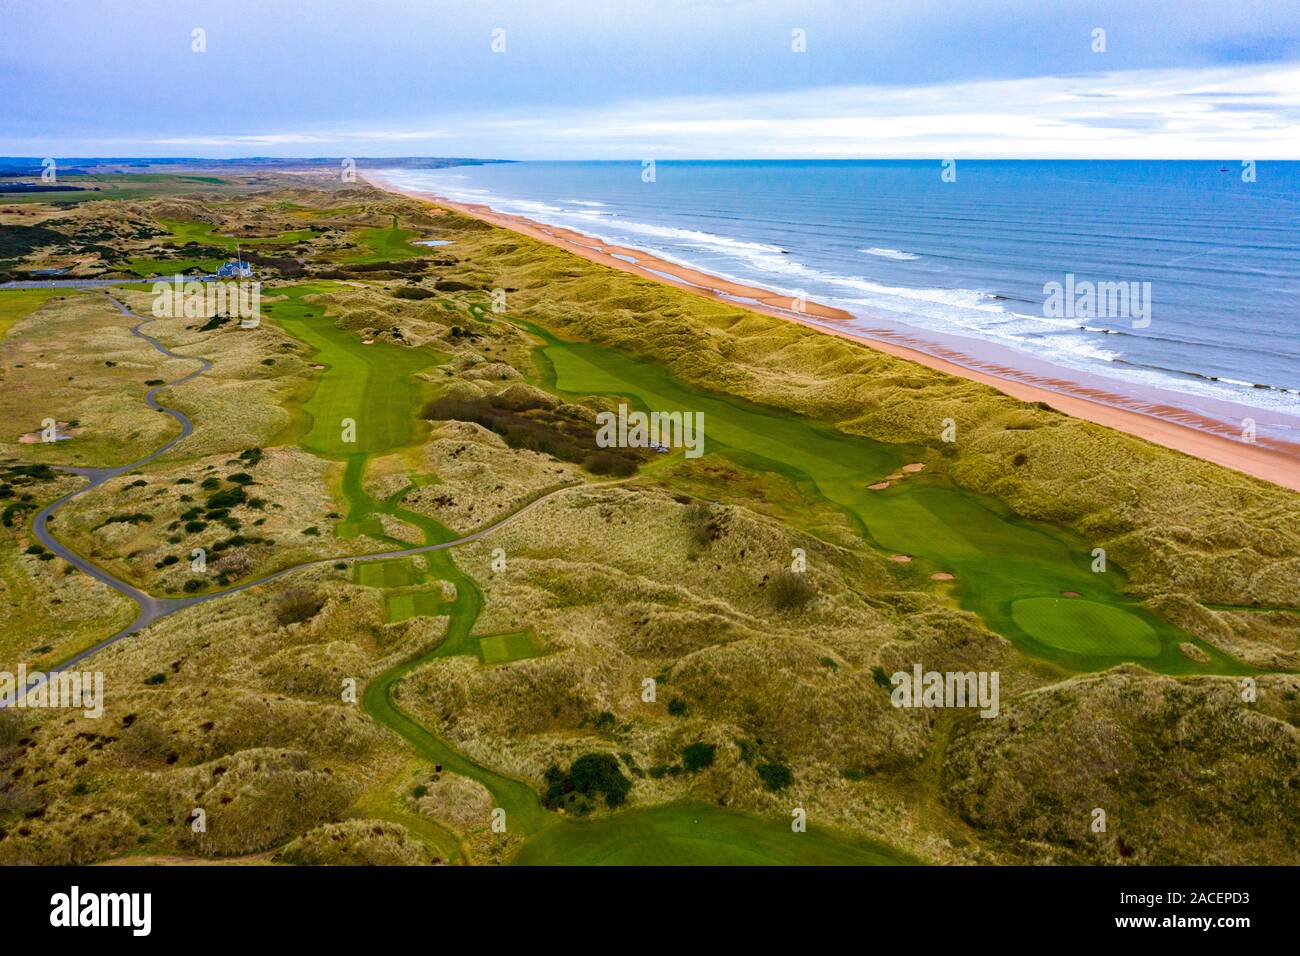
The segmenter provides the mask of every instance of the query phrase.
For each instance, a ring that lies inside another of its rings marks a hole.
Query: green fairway
[[[14,289],[0,290],[0,337],[4,336],[12,326],[37,310],[49,299],[55,296],[70,294],[68,290],[53,288],[41,289]]]
[[[343,258],[343,262],[351,264],[363,264],[396,261],[426,256],[431,254],[432,248],[412,245],[411,240],[419,236],[417,232],[401,228],[394,223],[391,227],[360,230],[357,234],[357,240],[371,251]]]
[[[849,839],[812,826],[804,833],[793,833],[789,819],[762,817],[734,810],[693,803],[674,803],[642,809],[626,810],[609,817],[588,821],[566,821],[548,828],[524,845],[513,862],[519,865],[903,865],[918,861],[875,841]]]
[[[215,273],[223,261],[216,259],[144,259],[134,258],[129,261],[129,269],[137,275],[147,277],[186,274],[191,270],[197,269],[205,273]]]
[[[1149,658],[1160,654],[1160,639],[1153,629],[1141,618],[1113,607],[1085,600],[1065,597],[1037,597],[1018,600],[1012,604],[1012,615],[1017,625],[1043,643],[1059,649],[1098,656],[1121,656],[1137,658]]]
[[[547,385],[572,395],[620,394],[642,409],[704,412],[705,454],[724,454],[749,467],[778,472],[816,492],[851,516],[882,553],[909,555],[917,573],[946,572],[956,575],[955,591],[962,605],[1027,652],[1079,670],[1096,670],[1134,659],[1163,672],[1251,673],[1250,669],[1150,613],[1123,594],[1126,578],[1113,563],[1105,573],[1091,573],[1091,545],[1067,530],[1018,516],[998,499],[970,492],[932,477],[914,475],[880,492],[867,488],[904,463],[921,459],[922,450],[849,436],[802,416],[683,386],[662,366],[607,347],[562,341],[533,325],[526,327],[547,343],[535,354]],[[1065,591],[1077,592],[1105,614],[1089,614],[1083,609],[1063,608],[1051,616],[1034,609],[1020,615],[1013,613],[1014,604],[1030,598],[1056,599]],[[1209,663],[1196,663],[1178,651],[1181,642],[1193,642],[1210,656]]]
[[[358,452],[377,453],[413,444],[422,426],[417,416],[421,395],[420,384],[413,375],[440,362],[443,358],[431,350],[402,347],[381,342],[365,345],[356,332],[337,328],[322,305],[302,301],[305,295],[329,290],[327,285],[304,284],[275,291],[288,296],[288,301],[262,302],[263,315],[316,350],[315,361],[325,366],[312,397],[302,405],[311,423],[301,442],[303,447],[326,458],[342,458]]]
[[[247,238],[239,238],[227,236],[216,233],[212,224],[206,222],[164,219],[159,219],[160,224],[166,227],[178,244],[195,242],[205,245],[216,246],[233,252],[238,248],[281,245],[312,239],[315,234],[311,229],[303,229],[280,233],[273,237]]]

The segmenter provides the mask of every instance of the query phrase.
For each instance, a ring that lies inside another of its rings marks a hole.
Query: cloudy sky
[[[822,2],[736,0],[260,0],[252,4],[197,0],[43,0],[0,7],[0,154],[28,156],[469,156],[511,158],[910,157],[1041,157],[1300,158],[1300,4],[1292,0],[886,0]]]

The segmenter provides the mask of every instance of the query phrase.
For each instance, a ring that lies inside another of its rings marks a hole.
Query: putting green
[[[1113,562],[1106,573],[1091,572],[1091,545],[1068,530],[1017,515],[1003,502],[924,475],[914,475],[876,492],[867,487],[925,453],[919,448],[881,443],[843,433],[796,414],[693,388],[674,379],[664,366],[604,346],[560,340],[534,324],[520,323],[546,343],[534,353],[545,385],[573,395],[622,395],[642,410],[703,412],[706,454],[723,454],[750,468],[777,472],[817,493],[852,517],[882,553],[910,555],[912,572],[918,576],[941,570],[956,575],[952,589],[960,603],[1026,652],[1077,670],[1095,670],[1138,659],[1152,669],[1170,673],[1251,673],[1247,667],[1146,611],[1123,593],[1127,579]],[[1119,636],[1100,639],[1084,624],[1064,626],[1035,611],[1024,617],[1012,612],[1016,601],[1073,591],[1109,612],[1103,624]],[[1208,663],[1194,662],[1178,650],[1182,642],[1191,642],[1207,653]]]
[[[1161,647],[1159,636],[1144,620],[1122,609],[1077,598],[1057,597],[1037,597],[1018,600],[1012,604],[1012,617],[1019,626],[1044,644],[1064,650],[1091,655],[1148,658],[1159,655]]]
[[[757,816],[730,809],[690,803],[677,803],[625,811],[592,821],[567,821],[550,827],[526,843],[512,862],[517,865],[904,865],[917,863],[914,859],[881,843],[864,840],[855,840],[813,827],[802,833],[792,832],[790,820]]]

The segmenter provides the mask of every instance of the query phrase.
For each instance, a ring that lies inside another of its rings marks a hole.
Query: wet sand
[[[1300,492],[1300,445],[1262,437],[1254,443],[1243,442],[1234,426],[1163,402],[1143,400],[1074,381],[1035,374],[927,343],[923,352],[919,340],[887,329],[868,329],[869,335],[834,325],[859,321],[845,311],[808,300],[801,302],[768,290],[727,280],[659,258],[640,249],[610,244],[575,231],[500,212],[484,205],[456,202],[433,194],[401,189],[371,172],[362,177],[378,188],[451,209],[565,249],[597,263],[805,325],[820,332],[835,335],[930,368],[990,386],[1022,401],[1045,403],[1066,414],[1131,434],[1147,440]]]

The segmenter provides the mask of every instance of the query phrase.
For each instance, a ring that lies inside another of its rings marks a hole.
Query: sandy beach
[[[611,244],[567,228],[551,226],[516,215],[501,213],[487,206],[454,201],[438,195],[399,188],[371,171],[362,177],[377,188],[450,209],[563,248],[590,261],[798,323],[943,372],[985,384],[1023,401],[1043,402],[1067,414],[1128,433],[1161,445],[1300,492],[1300,445],[1263,437],[1252,443],[1241,441],[1239,430],[1226,423],[1162,402],[1145,400],[1076,381],[1037,374],[926,343],[925,352],[906,336],[886,329],[872,329],[870,336],[845,327],[854,317],[844,311],[814,301],[796,301],[768,290],[723,279],[655,256],[640,249]]]

